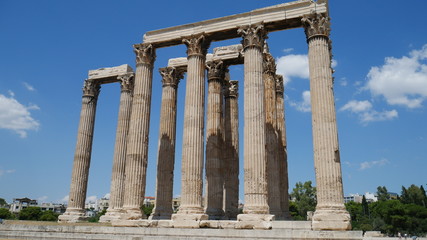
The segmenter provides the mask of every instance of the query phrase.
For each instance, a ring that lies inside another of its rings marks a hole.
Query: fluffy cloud
[[[97,200],[97,196],[90,196],[86,198],[86,203],[95,203]]]
[[[378,167],[383,166],[389,163],[389,161],[387,159],[383,158],[383,159],[376,161],[371,161],[369,162],[367,161],[360,163],[360,167],[359,170],[363,170],[378,166]]]
[[[4,174],[8,174],[13,173],[16,171],[13,169],[3,170],[5,169],[0,168],[0,177],[4,175]]]
[[[389,57],[385,58],[385,64],[379,67],[372,67],[367,75],[368,81],[367,85],[365,87],[370,90],[373,95],[383,96],[390,105],[402,105],[411,108],[421,107],[424,100],[427,99],[427,66],[426,62],[427,56],[427,43],[419,50],[410,51],[409,56],[404,56],[400,58]]]
[[[277,73],[283,75],[284,79],[284,84],[288,83],[289,82],[291,78],[296,77],[300,78],[309,79],[309,74],[308,59],[307,55],[290,54],[290,55],[283,56],[276,59],[277,69]]]
[[[389,111],[385,110],[381,112],[374,110],[372,104],[368,101],[367,100],[361,101],[351,100],[342,107],[341,106],[340,111],[349,111],[358,115],[360,120],[362,124],[366,124],[370,122],[381,121],[391,120],[398,117],[398,112],[395,110],[391,110]]]
[[[290,101],[289,104],[297,109],[298,111],[303,112],[310,112],[311,110],[311,98],[310,91],[304,91],[302,94],[302,101],[298,102],[296,102]]]
[[[62,203],[66,203],[67,204],[69,200],[69,195],[67,195],[63,197],[60,201]]]
[[[16,132],[20,137],[25,138],[28,130],[37,130],[40,124],[31,115],[30,110],[37,110],[41,109],[36,105],[25,106],[17,101],[14,97],[13,92],[10,92],[10,97],[0,94],[0,129],[8,129]]]

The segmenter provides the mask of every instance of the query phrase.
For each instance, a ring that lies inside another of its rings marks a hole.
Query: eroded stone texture
[[[333,90],[333,82],[332,75],[329,33],[330,32],[329,17],[319,14],[311,14],[303,17],[302,22],[306,33],[309,50],[309,65],[312,115],[314,159],[314,163],[316,171],[317,197],[317,203],[316,210],[313,216],[313,229],[318,230],[347,230],[351,228],[350,221],[350,216],[346,210],[344,205],[341,166],[339,150],[335,108]]]
[[[244,107],[244,120],[245,124],[244,129],[244,173],[245,205],[243,210],[243,214],[238,215],[238,221],[245,221],[246,215],[265,217],[269,212],[267,201],[266,161],[265,140],[265,112],[264,95],[263,70],[263,55],[262,51],[266,34],[263,24],[258,24],[240,28],[238,32],[243,38],[242,42],[245,56],[244,61],[244,94],[245,98]]]
[[[170,219],[173,212],[172,206],[173,190],[173,175],[175,160],[176,121],[177,103],[177,90],[179,81],[183,78],[183,72],[177,70],[173,66],[159,69],[162,79],[163,86],[162,93],[162,101],[160,121],[157,169],[156,194],[156,200],[155,207],[150,217],[152,219]]]
[[[289,190],[288,175],[287,152],[286,127],[285,120],[284,88],[283,76],[279,75],[275,75],[276,83],[276,115],[277,119],[276,124],[276,129],[278,137],[278,156],[279,167],[280,199],[280,203],[282,214],[283,219],[292,219],[289,210]]]
[[[188,224],[191,227],[196,227],[195,221],[206,220],[207,216],[204,212],[202,205],[203,179],[204,139],[204,108],[205,86],[205,62],[206,52],[210,43],[203,34],[183,39],[183,43],[187,45],[188,64],[187,73],[186,92],[184,116],[183,144],[182,155],[182,179],[181,204],[178,213],[173,215],[174,224],[184,227]]]
[[[145,193],[148,144],[149,124],[151,106],[152,84],[153,64],[155,57],[155,48],[150,44],[137,44],[133,46],[136,54],[136,67],[134,93],[129,131],[128,137],[125,175],[126,173],[126,182],[123,207],[124,212],[122,218],[126,220],[131,220],[145,218],[146,216],[142,213],[140,209]]]
[[[95,117],[97,101],[100,90],[100,84],[95,80],[89,79],[85,81],[83,89],[82,106],[76,146],[73,167],[68,206],[65,213],[59,217],[59,222],[75,222],[84,221],[88,218],[85,215],[85,204],[89,171],[92,147]]]
[[[226,218],[231,219],[236,219],[238,212],[239,188],[239,134],[238,129],[239,125],[238,116],[238,81],[232,80],[226,82],[224,89],[225,106],[224,117],[224,133],[225,137],[224,156],[224,169],[223,167],[225,181],[224,186],[224,209]]]
[[[224,167],[222,155],[223,148],[222,121],[222,84],[224,81],[225,71],[225,67],[222,61],[213,61],[206,64],[208,71],[208,93],[206,141],[206,208],[205,213],[209,215],[209,219],[214,219],[216,220],[224,218],[223,201],[223,192],[224,178],[222,168]]]
[[[264,71],[263,75],[265,88],[264,91],[265,106],[266,126],[266,150],[268,195],[268,202],[270,214],[274,214],[276,219],[282,219],[282,213],[280,203],[280,181],[276,181],[279,179],[279,167],[277,145],[278,147],[278,141],[276,129],[276,87],[275,80],[276,64],[274,58],[268,51],[267,46],[264,46]]]
[[[126,162],[127,140],[132,104],[134,80],[134,73],[126,73],[117,77],[121,86],[121,91],[119,113],[116,134],[116,139],[114,153],[112,175],[110,190],[110,197],[109,206],[105,215],[101,216],[100,222],[109,222],[115,219],[119,219],[121,210],[123,205],[123,196],[125,184],[125,166]]]

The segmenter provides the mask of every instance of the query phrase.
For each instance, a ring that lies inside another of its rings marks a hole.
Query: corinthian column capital
[[[136,64],[144,64],[152,66],[156,58],[155,49],[151,44],[142,43],[140,44],[135,44],[133,45],[134,51],[136,55]]]
[[[307,41],[311,38],[315,36],[322,36],[327,38],[329,37],[330,29],[330,21],[329,23],[330,18],[329,17],[322,14],[312,13],[313,14],[304,15],[302,19],[301,19],[305,32],[307,40]]]
[[[203,34],[196,35],[192,35],[188,37],[182,39],[182,41],[187,47],[187,55],[188,57],[193,56],[200,56],[205,57],[207,53],[207,51],[210,45],[210,40],[206,39],[205,35],[202,33]]]
[[[229,80],[231,81],[227,81],[227,82],[224,89],[224,95],[226,98],[231,97],[238,97],[238,81],[236,80]]]
[[[219,81],[222,79],[224,79],[225,75],[226,68],[224,64],[223,65],[223,61],[219,60],[220,61],[213,61],[206,63],[206,67],[208,70],[208,81]]]
[[[276,94],[282,94],[283,96],[284,91],[284,87],[283,76],[281,75],[276,75],[275,81],[276,87]]]
[[[177,88],[179,82],[183,77],[184,72],[182,71],[178,71],[176,68],[172,67],[165,67],[163,68],[159,68],[159,71],[162,77],[162,81],[163,87],[167,86],[171,86],[175,88]]]
[[[274,75],[276,72],[276,65],[274,57],[269,53],[264,53],[263,71],[265,74],[269,74]]]
[[[265,39],[267,39],[267,33],[265,29],[264,30],[264,25],[261,21],[261,23],[253,25],[244,26],[240,27],[237,31],[239,35],[240,35],[244,38],[241,42],[245,51],[246,48],[254,47],[259,48],[261,51],[263,48]]]
[[[120,82],[121,86],[121,91],[124,92],[131,92],[133,91],[134,83],[134,73],[128,73],[126,74],[120,75],[117,77]]]
[[[83,92],[83,96],[87,96],[97,98],[99,94],[100,90],[100,84],[94,80],[92,79],[87,79],[84,81]]]

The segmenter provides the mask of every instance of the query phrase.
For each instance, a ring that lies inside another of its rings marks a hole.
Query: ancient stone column
[[[244,120],[245,124],[244,129],[244,173],[245,205],[243,210],[243,214],[238,215],[238,221],[250,221],[255,223],[261,220],[265,220],[270,221],[273,215],[269,215],[269,208],[267,202],[267,187],[266,164],[266,151],[265,149],[266,141],[264,91],[263,74],[263,47],[266,34],[263,24],[259,24],[240,28],[238,32],[243,38],[242,42],[244,49]],[[251,227],[250,223],[239,227]],[[253,227],[259,227],[254,225]]]
[[[156,195],[156,200],[155,207],[150,217],[152,219],[170,219],[173,212],[172,206],[173,192],[173,184],[175,157],[176,124],[177,102],[177,91],[179,82],[183,77],[183,72],[178,71],[173,67],[159,68],[159,71],[162,76],[162,101],[160,123],[157,168]]]
[[[276,129],[278,136],[278,156],[277,154],[279,165],[279,178],[278,176],[280,187],[280,203],[282,214],[283,219],[292,219],[289,210],[289,190],[288,175],[287,152],[286,127],[285,120],[284,88],[283,77],[282,75],[276,75],[276,115]]]
[[[238,81],[233,80],[226,82],[224,94],[225,100],[224,123],[224,129],[225,141],[223,150],[224,152],[224,177],[225,181],[224,186],[224,209],[226,218],[231,219],[236,219],[238,212],[239,188],[239,134],[238,130],[239,126],[238,117]]]
[[[280,203],[280,188],[279,173],[278,150],[277,152],[278,141],[276,129],[276,89],[275,79],[276,65],[275,60],[268,50],[266,44],[264,47],[264,71],[263,75],[265,88],[264,90],[266,125],[266,156],[267,166],[268,202],[270,214],[275,215],[275,219],[282,219],[282,213]]]
[[[82,106],[76,146],[74,160],[68,206],[65,213],[59,217],[59,222],[75,222],[84,221],[88,218],[85,216],[85,204],[90,163],[91,157],[93,137],[97,100],[100,90],[100,85],[94,80],[89,79],[85,81],[83,89]]]
[[[209,219],[217,220],[224,218],[223,203],[223,191],[224,177],[222,174],[222,156],[223,138],[221,129],[222,102],[222,83],[224,80],[225,68],[222,61],[212,61],[206,64],[208,71],[208,96],[207,113],[206,146],[206,208],[205,213],[209,215]]]
[[[140,211],[140,207],[143,201],[145,192],[147,160],[149,127],[152,87],[152,82],[153,66],[155,58],[155,50],[152,44],[134,44],[134,50],[136,54],[136,65],[134,93],[127,145],[126,164],[125,175],[126,173],[126,182],[124,194],[123,211],[123,219],[131,220],[145,218],[145,214]]]
[[[110,195],[109,206],[105,215],[101,216],[100,222],[108,222],[120,218],[120,214],[123,204],[123,196],[125,184],[125,166],[126,162],[127,140],[132,104],[132,97],[134,82],[134,73],[130,73],[118,76],[121,87],[121,91],[119,113],[116,134],[116,139],[114,153],[112,175],[112,179],[110,189]]]
[[[313,229],[320,230],[345,230],[350,229],[350,217],[344,206],[341,168],[334,99],[331,60],[329,33],[330,32],[329,17],[318,14],[311,14],[303,17],[302,22],[305,29],[309,50],[309,63],[310,81],[313,135],[314,163],[316,172],[317,194],[317,203],[316,210],[313,216],[312,225]]]
[[[180,226],[195,227],[199,227],[199,221],[208,218],[203,209],[202,204],[203,180],[204,140],[204,112],[205,84],[205,65],[206,53],[210,43],[203,34],[183,39],[183,43],[187,45],[187,58],[188,60],[184,119],[182,159],[182,179],[181,204],[178,213],[172,216],[175,226]]]

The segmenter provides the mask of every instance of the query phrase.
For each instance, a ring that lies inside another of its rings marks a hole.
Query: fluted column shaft
[[[224,216],[223,205],[223,191],[224,177],[221,172],[222,162],[222,154],[223,138],[221,130],[222,101],[221,99],[222,83],[224,80],[224,76],[225,70],[222,61],[214,61],[207,63],[208,73],[208,102],[207,106],[206,153],[206,214],[208,214],[210,219],[219,219]]]
[[[224,123],[224,127],[225,141],[223,150],[225,154],[224,159],[224,165],[225,181],[224,186],[225,190],[224,192],[225,196],[224,205],[225,216],[229,219],[236,219],[238,212],[239,188],[239,140],[238,125],[239,127],[238,118],[238,81],[231,80],[226,84],[224,94],[225,100]]]
[[[276,120],[276,129],[278,136],[278,156],[279,167],[280,199],[280,204],[282,212],[282,217],[285,219],[289,219],[291,218],[289,210],[289,190],[288,175],[287,152],[286,127],[285,120],[285,114],[284,93],[283,76],[279,75],[276,75]]]
[[[152,81],[153,65],[155,57],[155,50],[151,44],[137,44],[133,46],[136,54],[136,67],[134,93],[128,138],[126,160],[126,167],[125,171],[126,177],[126,183],[124,197],[123,210],[125,210],[124,219],[136,219],[145,218],[145,214],[140,211],[140,207],[143,201],[145,191],[147,162],[148,142],[149,127],[152,87]]]
[[[313,217],[313,228],[318,229],[341,230],[350,228],[349,216],[344,206],[342,179],[335,108],[333,90],[333,86],[329,34],[329,18],[318,14],[312,14],[303,18],[302,20],[305,27],[309,49],[309,65],[312,117],[314,160],[316,173],[317,193],[317,203],[316,210]]]
[[[205,66],[206,52],[209,45],[203,34],[198,36],[192,36],[182,41],[187,45],[188,64],[187,71],[186,93],[184,117],[182,160],[182,182],[181,203],[178,214],[203,214],[204,211],[202,205],[203,179],[204,139],[204,115],[205,81]]]
[[[244,120],[245,124],[244,129],[244,173],[245,205],[243,211],[244,214],[268,214],[269,210],[267,202],[266,155],[265,146],[266,142],[264,93],[263,72],[263,56],[262,49],[264,44],[265,34],[262,24],[239,29],[239,33],[243,36],[243,44],[245,57],[244,62]]]
[[[154,219],[170,219],[173,212],[172,206],[173,190],[173,184],[175,157],[176,124],[177,102],[177,90],[179,81],[183,76],[183,74],[172,67],[166,67],[159,70],[162,77],[162,82],[163,86],[162,91],[162,99],[159,136],[157,168],[156,195],[156,200],[155,207],[151,216]]]
[[[276,93],[275,86],[276,88],[275,79],[276,65],[274,59],[270,53],[264,53],[264,73],[263,75],[265,88],[264,91],[265,106],[266,126],[266,149],[267,171],[268,193],[268,202],[270,213],[271,214],[275,215],[276,219],[282,218],[282,213],[280,203],[280,181],[276,181],[279,179],[279,167],[277,145],[278,147],[278,141],[276,129]]]
[[[97,102],[100,86],[96,81],[90,79],[85,81],[83,89],[82,105],[76,145],[72,175],[68,205],[65,213],[59,217],[59,221],[70,222],[75,222],[85,220],[84,216],[85,212],[85,204],[87,189],[89,171],[92,149],[94,127]]]
[[[125,184],[125,168],[126,162],[127,140],[129,129],[129,125],[132,106],[132,97],[134,81],[134,73],[118,76],[121,87],[121,91],[119,111],[116,133],[116,137],[113,161],[112,177],[110,189],[110,195],[109,206],[105,215],[101,216],[100,222],[107,222],[119,218],[119,212],[122,208],[123,204],[123,196]]]

